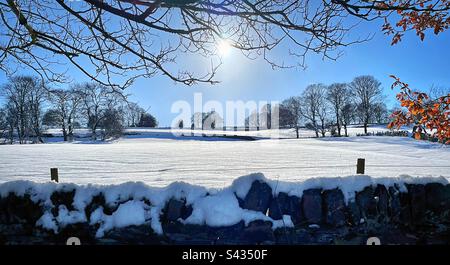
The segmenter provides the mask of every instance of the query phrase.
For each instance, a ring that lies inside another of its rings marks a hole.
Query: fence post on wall
[[[58,183],[59,182],[58,169],[59,168],[52,168],[50,169],[51,177],[51,181],[54,181]]]
[[[357,169],[356,173],[359,174],[365,174],[365,159],[361,158],[358,158],[357,161]]]

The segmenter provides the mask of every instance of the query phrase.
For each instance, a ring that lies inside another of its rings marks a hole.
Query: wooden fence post
[[[357,169],[356,173],[359,174],[365,174],[365,159],[361,158],[358,158],[357,161]]]
[[[52,168],[50,169],[51,175],[51,180],[57,182],[57,183],[59,182],[58,169],[59,168]]]

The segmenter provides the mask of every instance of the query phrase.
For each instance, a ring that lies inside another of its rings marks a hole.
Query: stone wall
[[[193,208],[183,200],[172,199],[168,200],[160,216],[163,232],[162,236],[155,234],[149,224],[116,228],[107,232],[102,238],[95,238],[96,227],[89,225],[89,222],[67,225],[57,233],[36,226],[37,220],[43,215],[42,202],[33,202],[29,195],[19,196],[12,193],[0,198],[0,244],[65,244],[68,237],[78,237],[83,244],[262,244],[366,244],[367,238],[375,236],[380,238],[382,244],[450,244],[450,186],[437,183],[419,184],[406,184],[407,190],[402,192],[394,186],[386,187],[382,185],[369,186],[356,193],[354,199],[346,203],[343,192],[338,189],[325,190],[319,189],[309,189],[304,191],[302,197],[292,196],[282,192],[273,197],[273,190],[267,183],[257,180],[252,183],[250,190],[244,198],[237,197],[241,208],[264,213],[274,220],[280,220],[286,215],[290,216],[294,227],[282,227],[274,230],[271,221],[256,220],[246,224],[242,221],[229,227],[210,227],[203,225],[184,225],[180,221],[190,216]],[[103,207],[104,214],[111,214],[118,208],[106,204],[103,195],[99,194],[93,198],[84,211],[88,220],[96,209]],[[62,204],[69,210],[73,209],[73,202],[75,191],[53,192],[50,198],[55,210]]]

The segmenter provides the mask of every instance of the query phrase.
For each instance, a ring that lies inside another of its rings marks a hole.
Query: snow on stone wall
[[[207,244],[236,243],[285,243],[312,244],[363,243],[365,237],[372,235],[378,236],[391,243],[444,243],[450,243],[450,185],[446,178],[418,177],[401,176],[397,178],[373,178],[361,175],[338,178],[314,178],[299,182],[283,182],[266,179],[263,174],[253,174],[236,179],[231,186],[223,189],[209,189],[180,182],[174,183],[164,188],[149,187],[142,183],[128,183],[107,186],[46,183],[35,183],[27,181],[8,182],[0,185],[0,243],[63,243],[69,236],[76,236],[91,244],[123,243],[144,244],[175,243],[203,243]]]

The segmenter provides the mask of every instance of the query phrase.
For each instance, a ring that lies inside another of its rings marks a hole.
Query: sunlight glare
[[[217,50],[218,54],[222,57],[226,57],[230,54],[232,46],[230,45],[229,41],[225,40],[221,40],[218,44],[217,46]]]

